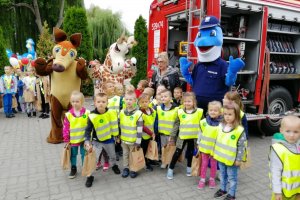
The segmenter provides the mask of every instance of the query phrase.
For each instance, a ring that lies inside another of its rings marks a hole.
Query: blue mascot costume
[[[181,72],[186,81],[192,86],[193,91],[196,95],[199,108],[203,108],[206,114],[208,102],[216,100],[221,102],[225,94],[235,82],[237,77],[237,72],[245,66],[244,62],[240,58],[234,59],[231,55],[229,59],[229,64],[220,57],[221,55],[223,40],[223,35],[219,20],[213,16],[207,16],[201,23],[199,30],[194,42],[198,56],[198,63],[194,67],[191,74],[189,71],[189,67],[193,64],[184,57],[180,57],[180,66]]]

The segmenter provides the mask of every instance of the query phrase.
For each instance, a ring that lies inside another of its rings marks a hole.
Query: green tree
[[[100,9],[100,8],[96,6],[92,6],[87,12],[88,21],[89,29],[91,33],[92,37],[93,51],[93,57],[98,59],[102,61],[103,62],[105,58],[107,51],[111,44],[113,44],[121,35],[124,29],[124,27],[121,21],[121,15],[118,13],[114,13],[113,14],[111,10]]]
[[[4,43],[5,45],[3,34],[3,32],[0,26],[0,75],[4,74],[4,66],[9,65],[9,62],[7,57],[5,48]]]
[[[47,22],[45,21],[43,26],[43,30],[41,34],[39,35],[39,39],[37,43],[37,50],[36,48],[37,56],[39,57],[46,58],[50,55],[52,54],[52,50],[55,44],[54,43],[52,39],[52,37],[49,31],[49,28]]]
[[[132,78],[131,82],[135,87],[139,81],[140,80],[145,79],[147,74],[147,62],[148,54],[147,56],[148,42],[148,38],[147,40],[148,35],[146,23],[146,20],[141,16],[139,16],[135,23],[134,30],[134,37],[135,39],[138,43],[138,45],[134,46],[132,50],[132,56],[136,57],[137,61],[137,71],[136,76]]]
[[[85,9],[76,7],[72,7],[67,10],[65,15],[63,27],[65,32],[70,36],[72,34],[77,33],[81,33],[82,35],[82,39],[80,47],[77,49],[78,55],[78,57],[82,57],[88,61],[92,59],[92,51],[93,51],[92,47],[92,43],[90,34],[88,30],[88,26],[86,13]]]

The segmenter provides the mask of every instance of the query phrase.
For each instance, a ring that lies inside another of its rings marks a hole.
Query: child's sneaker
[[[200,180],[198,184],[198,188],[197,186],[198,189],[203,189],[205,186],[205,180],[203,181],[204,180]]]
[[[107,171],[109,168],[109,163],[108,162],[104,162],[103,169],[103,171]]]
[[[91,187],[94,180],[94,176],[91,176],[87,177],[86,184],[85,182],[86,187]]]
[[[186,170],[186,176],[190,177],[191,175],[191,171],[192,173],[191,167],[187,167]]]
[[[173,170],[169,168],[167,172],[167,178],[170,180],[174,179],[173,178]]]
[[[112,168],[112,170],[113,170],[115,174],[120,174],[120,168],[119,170],[118,165],[114,165]]]
[[[211,178],[209,180],[209,188],[213,189],[217,186],[216,185],[215,179]]]
[[[224,199],[225,200],[235,200],[236,198],[235,197],[230,195],[229,193]]]
[[[72,166],[71,169],[70,173],[68,178],[71,179],[75,178],[77,173],[77,169],[76,166]]]
[[[137,172],[131,171],[130,172],[130,177],[132,178],[136,178],[138,174]]]
[[[124,168],[122,173],[122,177],[125,178],[127,178],[129,175],[129,169],[128,168]]]
[[[166,169],[167,168],[167,164],[161,164],[160,168],[162,169]]]
[[[148,164],[147,166],[146,164],[146,170],[149,171],[153,171],[153,167],[152,166]]]
[[[98,161],[96,165],[96,170],[99,170],[102,166],[101,161]]]
[[[218,198],[216,199],[224,197],[227,193],[227,192],[220,189],[214,194],[214,198]]]

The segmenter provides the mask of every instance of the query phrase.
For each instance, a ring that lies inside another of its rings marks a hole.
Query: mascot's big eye
[[[58,48],[55,48],[55,52],[58,53],[59,52],[61,48],[60,47],[56,47]]]
[[[201,36],[201,32],[198,32],[197,36],[195,37],[200,38]]]
[[[216,31],[214,30],[212,30],[210,34],[210,36],[216,36]]]
[[[70,52],[70,56],[73,57],[75,56],[75,52],[71,51]]]

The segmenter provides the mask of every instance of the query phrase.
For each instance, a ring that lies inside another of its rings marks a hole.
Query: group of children
[[[50,108],[49,109],[50,91],[50,86],[49,77],[45,76],[46,77],[35,75],[35,71],[33,67],[29,67],[26,72],[22,72],[20,68],[16,69],[10,66],[5,66],[4,68],[5,74],[1,76],[0,81],[0,93],[3,98],[3,103],[4,111],[6,118],[10,118],[15,117],[14,113],[22,112],[26,112],[28,117],[34,117],[37,115],[37,111],[42,111],[42,113],[39,117],[44,119],[49,118],[49,114]]]

